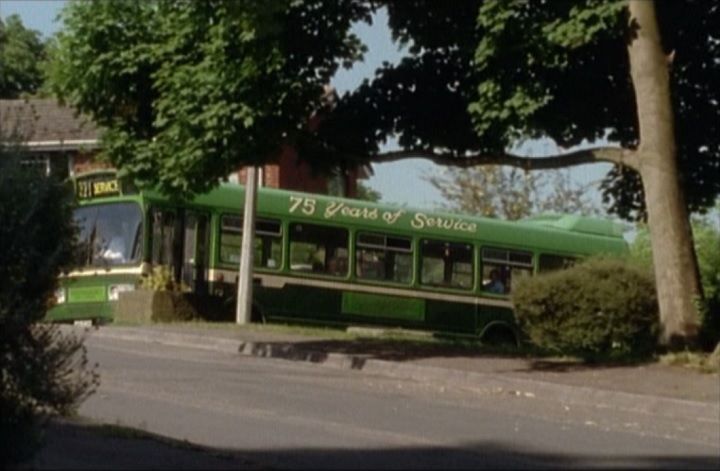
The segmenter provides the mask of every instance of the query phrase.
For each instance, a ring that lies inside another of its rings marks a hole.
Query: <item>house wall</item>
[[[324,176],[314,175],[309,165],[299,160],[296,152],[291,146],[283,145],[276,163],[267,164],[262,167],[262,186],[307,192],[326,194],[328,189],[327,180]],[[238,176],[237,181],[244,185],[246,181],[246,167],[242,167],[237,174]]]
[[[113,168],[110,163],[97,160],[97,152],[86,152],[84,153],[77,153],[72,155],[70,165],[74,174],[76,174],[95,170]]]
[[[330,186],[329,181],[330,177],[313,173],[310,165],[300,160],[295,150],[288,145],[284,145],[277,159],[277,163],[265,164],[262,169],[262,180],[260,184],[267,187],[278,188],[321,194],[328,194]],[[343,196],[353,198],[357,196],[357,179],[366,177],[360,168],[352,168],[345,172],[343,185],[344,189]],[[237,183],[246,184],[246,168],[242,167],[237,173]]]

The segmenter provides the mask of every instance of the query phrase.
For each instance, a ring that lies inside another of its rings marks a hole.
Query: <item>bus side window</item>
[[[254,267],[266,268],[276,270],[281,268],[282,256],[282,227],[279,220],[261,218],[257,218],[255,222],[255,229],[253,263]],[[240,254],[242,239],[242,231],[243,221],[242,216],[232,215],[225,215],[221,216],[220,258],[221,262],[232,264],[238,264],[240,260]]]
[[[291,223],[289,227],[290,253],[290,268],[294,271],[306,272],[341,277],[348,276],[348,258],[349,250],[348,237],[349,233],[346,229],[335,227],[320,226],[311,224]]]
[[[563,269],[571,267],[576,263],[576,258],[549,254],[540,254],[538,266],[538,271],[541,273]]]
[[[422,240],[421,245],[420,259],[421,273],[420,281],[423,285],[464,289],[471,289],[473,285],[473,245],[432,240]]]
[[[487,293],[508,295],[512,290],[512,285],[513,281],[526,276],[531,276],[533,268],[531,253],[504,249],[490,248],[483,248],[481,252],[482,262],[482,279],[481,290]]]
[[[356,276],[361,279],[404,283],[409,284],[412,278],[412,260],[411,239],[374,233],[366,233],[360,232],[357,237],[356,244]]]

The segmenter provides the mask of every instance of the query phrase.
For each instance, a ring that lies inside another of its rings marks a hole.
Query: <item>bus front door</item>
[[[184,217],[184,230],[183,251],[181,275],[181,279],[184,284],[191,288],[194,293],[207,294],[207,283],[206,272],[208,264],[208,248],[209,242],[208,219],[207,215],[193,211],[186,211]]]

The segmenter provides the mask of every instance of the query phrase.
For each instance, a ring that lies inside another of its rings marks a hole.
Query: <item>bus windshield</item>
[[[91,266],[106,267],[110,266],[131,264],[139,262],[141,251],[142,216],[140,206],[136,203],[128,202],[86,206],[77,208],[74,212],[74,220],[79,230],[78,234],[80,250],[78,256],[78,267]]]

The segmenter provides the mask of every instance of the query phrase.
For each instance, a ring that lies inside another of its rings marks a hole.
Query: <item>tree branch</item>
[[[477,154],[464,156],[460,156],[450,153],[437,153],[427,150],[408,150],[388,152],[375,155],[370,159],[372,163],[384,163],[396,161],[408,158],[425,158],[439,165],[466,168],[482,165],[502,165],[518,167],[528,170],[541,170],[562,168],[584,164],[602,162],[609,162],[629,167],[637,170],[638,155],[636,151],[617,147],[601,147],[590,149],[586,149],[544,157],[530,157],[517,155],[509,153],[494,155]]]

